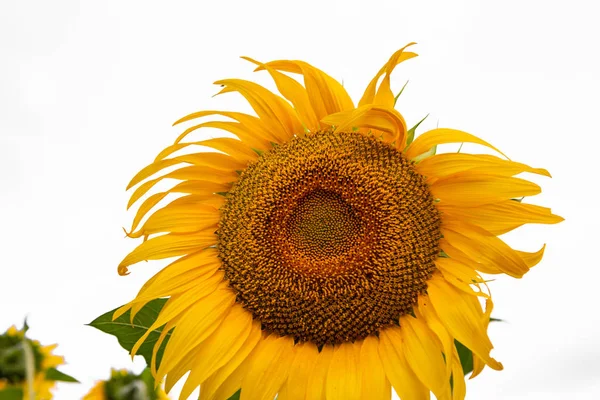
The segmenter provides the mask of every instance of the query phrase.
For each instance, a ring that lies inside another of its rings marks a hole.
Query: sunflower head
[[[153,377],[147,368],[139,375],[124,369],[117,370],[112,368],[110,379],[98,381],[86,395],[82,400],[129,400],[133,399],[154,400],[169,400],[164,391],[159,387],[155,387]]]
[[[29,398],[29,386],[27,381],[28,363],[33,370],[33,389],[36,399],[52,399],[51,391],[57,382],[48,375],[48,371],[53,370],[58,366],[64,363],[63,357],[51,354],[57,345],[43,346],[36,340],[32,340],[26,337],[28,327],[26,323],[21,330],[12,325],[5,333],[0,335],[0,394],[7,389],[14,389],[22,391],[24,398]]]
[[[263,329],[301,341],[311,341],[319,346],[361,340],[383,327],[393,325],[401,315],[409,313],[435,269],[434,262],[439,252],[440,217],[424,178],[416,172],[412,163],[393,147],[372,135],[328,130],[299,136],[263,154],[246,168],[228,194],[221,210],[217,247],[226,279],[237,296],[236,300],[259,320]]]
[[[132,318],[148,301],[162,297],[170,298],[154,323],[133,349],[134,354],[150,332],[163,326],[154,354],[171,331],[160,365],[152,364],[157,379],[166,378],[167,391],[188,371],[182,399],[200,385],[200,399],[224,399],[241,389],[241,399],[363,399],[390,399],[392,385],[402,399],[427,398],[432,391],[438,398],[464,399],[465,383],[455,341],[474,352],[474,377],[486,366],[499,370],[503,366],[490,355],[493,346],[486,332],[493,305],[483,274],[507,274],[519,278],[541,260],[544,248],[534,252],[515,251],[497,236],[528,223],[555,223],[563,220],[548,209],[515,200],[540,193],[541,187],[515,175],[529,173],[550,176],[546,170],[511,161],[489,143],[465,132],[439,127],[415,137],[416,125],[409,130],[403,116],[394,108],[396,99],[391,89],[391,75],[397,64],[417,56],[404,48],[393,54],[368,85],[356,106],[341,84],[322,71],[302,61],[280,60],[264,63],[245,57],[274,80],[280,96],[253,82],[236,79],[217,80],[222,93],[237,92],[253,107],[255,115],[226,111],[198,111],[178,120],[177,124],[199,119],[132,179],[129,189],[137,185],[128,206],[143,198],[127,236],[145,240],[119,264],[119,273],[126,274],[129,266],[144,260],[178,258],[145,284],[135,299],[115,313],[115,319],[131,308]],[[496,154],[436,153],[437,145],[466,142],[483,145]],[[234,137],[202,138],[203,128],[217,128]],[[148,195],[152,187],[174,180],[176,184]]]

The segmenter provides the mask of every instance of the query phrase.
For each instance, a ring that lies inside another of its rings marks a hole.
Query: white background
[[[114,338],[83,324],[132,298],[144,281],[158,271],[162,263],[141,263],[126,277],[117,276],[117,264],[136,243],[124,237],[121,227],[128,227],[134,214],[125,211],[127,181],[182,131],[169,125],[188,112],[204,109],[247,109],[235,94],[210,98],[219,89],[211,84],[217,79],[239,77],[270,84],[264,73],[252,73],[253,66],[237,57],[245,54],[263,61],[284,58],[307,60],[342,81],[356,102],[372,76],[394,51],[413,40],[421,56],[402,65],[396,70],[392,84],[396,92],[408,78],[410,82],[398,105],[410,125],[429,112],[425,127],[455,127],[481,136],[518,161],[549,169],[554,179],[533,178],[542,185],[545,193],[528,201],[548,206],[567,219],[561,225],[525,227],[507,240],[530,252],[548,242],[545,260],[521,280],[501,277],[491,284],[496,304],[494,315],[508,322],[492,324],[490,333],[495,344],[494,356],[505,364],[504,372],[488,370],[468,384],[468,399],[600,399],[600,319],[598,312],[598,258],[597,152],[600,81],[598,6],[595,1],[299,1],[210,1],[173,2],[129,1],[1,1],[0,13],[0,331],[28,316],[31,336],[47,344],[60,343],[56,352],[67,357],[63,370],[81,380],[81,385],[60,384],[56,399],[79,399],[97,378],[107,378],[110,366],[142,368],[141,358],[133,364]]]

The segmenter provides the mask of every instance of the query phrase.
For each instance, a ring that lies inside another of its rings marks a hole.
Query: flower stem
[[[23,339],[22,344],[25,361],[25,368],[27,387],[29,396],[29,400],[35,400],[34,386],[35,366],[33,351],[29,342],[25,339]]]

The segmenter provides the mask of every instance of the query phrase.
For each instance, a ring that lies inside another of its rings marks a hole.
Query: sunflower
[[[550,176],[546,170],[511,161],[492,145],[466,132],[443,128],[431,130],[414,139],[416,126],[409,130],[402,115],[394,108],[395,100],[389,80],[396,65],[417,55],[406,50],[412,43],[393,54],[368,85],[356,106],[340,83],[322,71],[302,61],[281,60],[263,63],[244,57],[272,77],[281,97],[253,82],[236,79],[217,80],[222,93],[237,92],[246,99],[257,115],[226,111],[198,111],[178,120],[175,125],[205,117],[224,117],[193,124],[130,181],[129,189],[139,184],[131,196],[129,207],[145,196],[136,213],[128,236],[145,240],[122,260],[117,271],[127,275],[129,266],[141,261],[179,257],[145,284],[135,299],[115,312],[115,318],[130,309],[132,316],[153,298],[169,297],[155,322],[132,350],[134,354],[150,332],[164,325],[154,351],[153,372],[158,380],[166,379],[166,392],[189,371],[180,396],[185,399],[199,386],[201,400],[226,399],[241,389],[241,400],[338,399],[390,399],[392,386],[402,400],[429,398],[431,391],[439,399],[464,399],[466,388],[455,340],[474,352],[474,377],[486,366],[499,371],[503,366],[490,355],[493,346],[486,332],[493,305],[483,274],[505,274],[519,278],[542,259],[544,247],[534,252],[515,251],[497,236],[528,223],[556,223],[563,220],[546,208],[521,202],[520,198],[541,193],[539,185],[514,176],[524,172]],[[467,142],[486,146],[499,155],[451,153],[435,155],[436,145]],[[215,128],[228,132],[232,137],[185,139],[200,128]],[[176,185],[145,197],[156,184],[176,180]],[[156,365],[156,352],[171,331],[160,365]]]
[[[23,329],[19,330],[14,326],[10,327],[4,334],[0,335],[0,399],[3,391],[13,389],[22,392],[24,399],[30,399],[30,388],[27,378],[27,356],[29,352],[34,369],[32,387],[35,400],[47,400],[53,397],[51,390],[55,387],[56,380],[49,378],[48,373],[64,363],[64,358],[51,353],[58,345],[42,346],[39,341],[26,338],[27,324]]]
[[[126,400],[133,399],[156,400],[169,400],[164,391],[159,387],[155,388],[154,381],[149,370],[145,370],[139,375],[135,374],[124,369],[116,370],[114,368],[111,372],[111,377],[107,380],[102,380],[97,382],[88,393],[84,396],[82,400]]]

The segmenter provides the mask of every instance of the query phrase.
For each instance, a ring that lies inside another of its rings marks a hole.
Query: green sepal
[[[406,82],[401,89],[399,93],[395,96],[394,101],[394,107],[396,104],[398,99],[403,92],[407,85],[409,81],[407,80]]]
[[[427,158],[436,154],[437,149],[437,145],[435,145],[428,151],[424,153],[423,153],[416,157],[412,159],[412,161],[417,162],[419,162],[426,158]]]
[[[20,400],[24,399],[24,394],[23,389],[15,387],[10,387],[0,390],[0,400]]]
[[[406,146],[410,145],[413,142],[416,131],[416,130],[421,123],[430,115],[428,114],[423,118],[415,125],[407,131],[407,137]]]
[[[24,334],[29,330],[29,326],[27,322],[27,318],[25,318],[23,324],[23,328],[21,330]]]
[[[239,390],[231,396],[228,400],[239,400],[241,395],[241,389]]]
[[[54,368],[50,368],[46,370],[45,379],[51,381],[69,382],[76,383],[80,383],[77,379]]]
[[[167,299],[155,299],[147,303],[135,316],[132,324],[129,310],[118,318],[113,321],[112,316],[117,309],[112,310],[98,317],[88,325],[115,336],[121,346],[130,353],[135,344],[146,332],[149,328],[156,320]],[[146,361],[147,365],[151,365],[152,354],[154,346],[165,326],[162,326],[150,333],[138,350],[136,354],[143,356]],[[160,364],[165,347],[172,332],[168,332],[160,348],[157,353],[156,361],[157,369]]]

